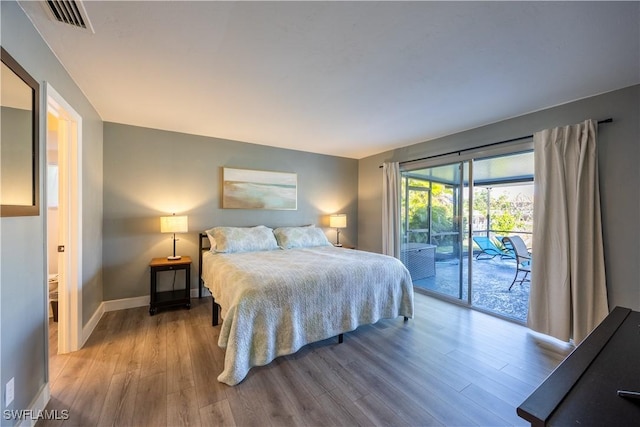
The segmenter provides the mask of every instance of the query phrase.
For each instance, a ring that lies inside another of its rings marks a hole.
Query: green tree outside
[[[473,210],[485,217],[489,206],[491,230],[499,234],[508,234],[514,231],[532,232],[532,224],[533,202],[529,197],[520,193],[514,196],[503,193],[496,196],[492,193],[490,198],[489,189],[477,187],[474,194]],[[410,187],[430,188],[431,196],[431,237],[440,233],[450,232],[455,230],[453,206],[454,191],[453,187],[422,180],[408,179]],[[425,191],[409,191],[409,199],[408,226],[410,230],[429,230],[429,193]],[[411,233],[409,242],[428,242],[428,233]],[[468,212],[468,200],[464,199],[464,211]],[[406,201],[403,196],[403,212]],[[403,195],[405,194],[404,190],[405,180],[403,180]],[[433,242],[447,244],[443,242]]]

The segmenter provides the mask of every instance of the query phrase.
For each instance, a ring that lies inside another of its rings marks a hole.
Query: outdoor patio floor
[[[526,281],[522,284],[516,283],[509,292],[509,288],[515,275],[516,267],[515,260],[496,257],[492,259],[480,260],[473,259],[473,276],[472,305],[524,323],[527,317],[530,283]],[[459,282],[459,263],[456,259],[449,261],[439,261],[435,263],[436,272],[435,276],[414,280],[415,287],[429,290],[444,294],[454,298],[459,298],[460,287]],[[465,257],[463,263],[463,279],[462,300],[467,302],[467,258]]]

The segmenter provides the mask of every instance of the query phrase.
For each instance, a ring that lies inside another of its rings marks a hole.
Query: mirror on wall
[[[39,158],[38,154],[39,140],[38,124],[39,120],[39,85],[8,53],[5,49],[0,47],[1,70],[0,81],[0,216],[39,216],[39,178],[38,174]]]

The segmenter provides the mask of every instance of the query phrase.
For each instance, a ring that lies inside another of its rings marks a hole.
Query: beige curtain
[[[399,196],[400,192],[400,175],[398,162],[385,162],[383,165],[383,201],[382,224],[382,245],[383,253],[398,258],[400,257],[400,200]]]
[[[535,177],[532,276],[528,322],[530,328],[566,341],[573,339],[577,346],[608,314],[600,206],[596,142],[597,134],[597,122],[589,119],[583,123],[546,130],[534,134]]]

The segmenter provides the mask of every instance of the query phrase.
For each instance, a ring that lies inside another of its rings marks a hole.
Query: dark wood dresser
[[[531,423],[532,426],[623,426],[640,425],[640,399],[632,399],[618,396],[618,390],[623,390],[640,392],[640,313],[626,308],[616,307],[605,319],[549,376],[517,409],[518,415]]]

